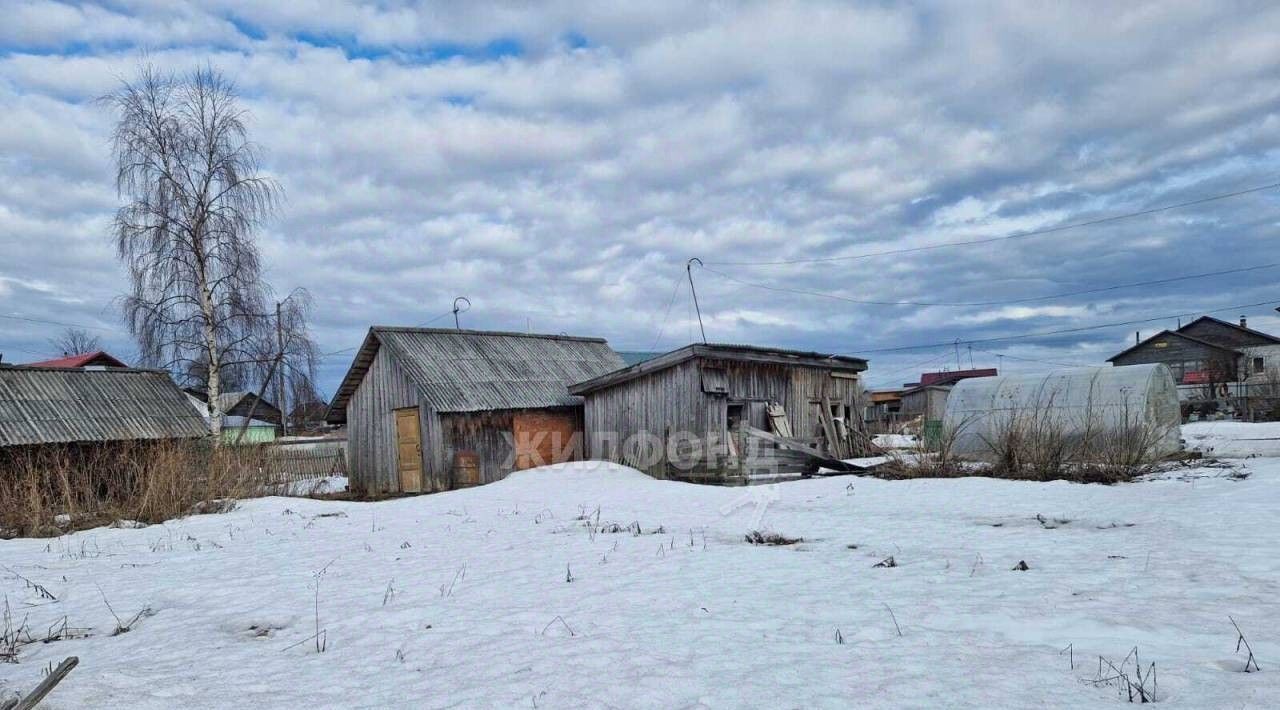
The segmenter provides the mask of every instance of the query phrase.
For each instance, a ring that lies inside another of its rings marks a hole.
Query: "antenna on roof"
[[[686,269],[691,289],[692,299],[697,312],[697,316],[703,343],[707,343],[705,332],[703,325],[695,288],[691,270],[691,265],[696,261],[701,267],[703,264],[699,258],[695,257],[689,259],[686,264]]]
[[[455,328],[461,331],[458,315],[459,313],[468,311],[471,305],[471,303],[467,297],[463,296],[459,296],[454,299],[452,311],[455,319]],[[466,308],[460,308],[459,303],[461,302],[465,303]]]

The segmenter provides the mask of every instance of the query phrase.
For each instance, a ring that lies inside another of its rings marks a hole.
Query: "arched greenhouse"
[[[1163,363],[1117,367],[1063,369],[1047,373],[965,379],[956,384],[947,399],[943,429],[952,436],[951,453],[982,458],[993,456],[1001,441],[1008,441],[1012,433],[1045,436],[1047,431],[1062,441],[1081,442],[1115,441],[1127,437],[1132,441],[1139,436],[1146,455],[1153,458],[1176,453],[1180,448],[1180,411],[1175,383],[1169,369]]]

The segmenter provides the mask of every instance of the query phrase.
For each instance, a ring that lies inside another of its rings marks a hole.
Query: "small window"
[[[1255,373],[1260,373],[1264,371],[1265,367],[1264,358],[1260,357],[1253,357],[1253,364],[1252,368]]]
[[[701,385],[703,393],[714,394],[728,394],[728,383],[727,370],[720,368],[701,368]]]

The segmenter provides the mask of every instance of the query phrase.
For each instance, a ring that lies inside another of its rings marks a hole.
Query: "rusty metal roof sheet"
[[[0,365],[0,446],[153,439],[196,438],[209,434],[204,421],[188,402],[187,397],[164,372],[132,369],[63,369]]]
[[[344,422],[346,404],[381,347],[387,347],[406,376],[414,383],[430,406],[441,412],[462,412],[578,405],[581,399],[568,393],[568,385],[623,367],[623,362],[604,339],[557,335],[545,335],[505,332],[391,327],[377,326],[371,328],[330,406],[328,420],[333,423]]]

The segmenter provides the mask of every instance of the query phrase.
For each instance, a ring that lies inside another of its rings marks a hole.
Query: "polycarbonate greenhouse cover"
[[[944,417],[944,429],[956,433],[952,449],[955,454],[980,455],[991,453],[991,444],[1016,416],[1036,416],[1039,421],[1051,423],[1066,435],[1081,434],[1088,429],[1095,431],[1140,426],[1153,433],[1157,441],[1152,454],[1165,455],[1180,450],[1180,413],[1176,385],[1168,368],[1163,363],[1115,367],[1063,369],[1045,373],[966,379],[959,382],[949,394]]]

